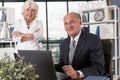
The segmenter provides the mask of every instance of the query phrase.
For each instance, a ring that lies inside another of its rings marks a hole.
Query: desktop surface
[[[104,76],[89,76],[84,79],[76,79],[79,80],[110,80],[110,79]],[[70,79],[70,77],[67,77],[64,73],[58,72],[56,72],[58,80],[73,80],[75,79]]]

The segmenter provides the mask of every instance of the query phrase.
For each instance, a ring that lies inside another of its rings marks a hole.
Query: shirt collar
[[[80,32],[74,39],[77,45],[80,35],[81,35],[81,30]],[[72,36],[71,38],[70,36],[72,42],[73,39]]]

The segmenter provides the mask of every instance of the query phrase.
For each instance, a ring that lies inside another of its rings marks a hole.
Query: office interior
[[[111,70],[113,74],[112,73],[113,76],[111,80],[119,80],[120,78],[120,39],[120,1],[118,0],[35,0],[39,7],[38,17],[43,23],[43,39],[39,41],[42,45],[40,49],[41,50],[48,50],[52,52],[53,59],[54,63],[58,63],[59,61],[60,48],[60,44],[64,38],[65,39],[68,35],[64,29],[63,18],[66,13],[72,12],[76,12],[80,14],[81,14],[83,21],[82,29],[86,31],[97,35],[100,36],[104,46],[102,47],[104,48],[106,52],[112,56],[111,59],[111,63],[110,61],[111,66],[110,70]],[[8,13],[8,22],[8,27],[11,33],[13,33],[12,32],[14,28],[14,22],[18,19],[22,17],[21,12],[21,8],[25,0],[0,0],[0,19],[2,19],[2,12],[5,8],[6,11],[8,8],[11,8],[11,13]],[[11,40],[13,39],[7,40],[9,39],[4,39],[0,38],[0,50],[6,51],[5,48],[14,48],[17,43]],[[103,20],[101,21],[95,21],[94,16],[97,11],[102,9],[103,10],[104,10],[105,16]],[[3,23],[4,22],[0,21],[0,31],[3,27]],[[12,17],[12,21],[11,19]]]

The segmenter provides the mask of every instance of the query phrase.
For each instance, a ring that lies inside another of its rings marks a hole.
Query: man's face
[[[79,34],[81,27],[81,19],[77,18],[79,17],[77,16],[76,15],[71,13],[71,14],[66,15],[64,18],[64,27],[67,33],[74,38],[76,36]]]

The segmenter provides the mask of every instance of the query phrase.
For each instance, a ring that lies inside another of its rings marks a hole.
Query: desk
[[[89,76],[84,79],[76,79],[79,80],[110,80],[110,79],[104,76]],[[56,72],[58,80],[72,80],[74,79],[70,79],[66,78],[66,75],[62,73],[58,72]]]
[[[9,45],[10,48],[12,48],[16,46],[16,42],[15,42],[11,39],[1,39],[0,37],[0,42],[1,46],[0,47],[2,48],[7,47],[4,45]]]
[[[88,76],[87,78],[84,79],[77,79],[77,80],[111,80],[108,78],[107,77],[104,77],[102,76],[101,77],[99,76],[99,77],[98,76]],[[62,80],[74,80],[74,79],[62,79]],[[76,79],[75,79],[76,80]]]
[[[111,80],[108,78],[107,77],[104,77],[102,76],[101,77],[99,76],[99,77],[98,76],[88,76],[87,78],[84,79],[77,79],[77,80]],[[62,79],[62,80],[74,80],[74,79]],[[76,80],[76,79],[75,79]]]
[[[85,80],[110,80],[110,79],[104,76],[89,76],[84,79]]]

